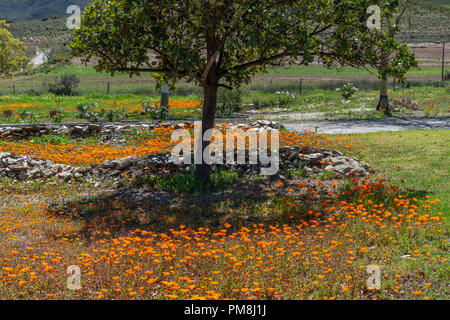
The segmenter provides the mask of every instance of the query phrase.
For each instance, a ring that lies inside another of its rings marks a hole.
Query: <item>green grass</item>
[[[333,90],[314,89],[310,90],[302,90],[301,96],[298,92],[293,92],[296,97],[285,104],[281,105],[274,105],[273,102],[277,100],[277,95],[272,93],[267,93],[259,91],[252,91],[244,95],[244,102],[256,105],[259,104],[266,104],[270,106],[262,110],[269,112],[275,108],[284,108],[283,114],[277,116],[274,120],[292,120],[290,113],[324,113],[320,119],[329,118],[359,119],[384,117],[384,114],[375,110],[378,101],[379,91],[373,90],[359,91],[348,100],[344,100],[341,94]],[[391,102],[400,99],[405,99],[413,101],[419,101],[420,108],[417,111],[407,107],[401,107],[402,116],[417,116],[416,111],[422,112],[424,116],[431,117],[450,113],[450,93],[448,88],[424,87],[392,90],[389,91]],[[260,117],[267,117],[267,115],[263,115]]]
[[[355,135],[355,145],[360,146],[368,162],[383,175],[396,185],[409,188],[412,196],[419,197],[429,196],[431,200],[440,199],[440,211],[446,216],[450,216],[450,177],[449,173],[450,163],[450,130],[418,130],[416,131],[390,132],[371,134],[361,134]]]
[[[142,101],[159,102],[159,95],[127,94],[86,94],[78,96],[59,97],[52,94],[45,94],[37,96],[26,94],[0,96],[0,123],[20,123],[57,121],[57,119],[49,119],[50,111],[60,110],[64,115],[63,121],[80,121],[76,108],[78,104],[92,101],[98,103],[98,110],[114,110],[120,113],[124,109],[127,115],[134,115],[127,119],[145,119],[145,116],[137,115],[142,109]],[[304,89],[301,94],[297,91],[291,91],[290,97],[280,104],[275,103],[283,100],[275,93],[266,92],[259,88],[253,90],[243,90],[243,104],[265,105],[260,111],[266,113],[283,107],[283,113],[277,116],[274,120],[292,120],[291,113],[323,113],[317,120],[330,118],[359,119],[384,117],[384,113],[376,112],[375,109],[379,94],[377,90],[361,90],[348,100],[344,100],[341,94],[335,90],[317,89]],[[402,98],[413,101],[419,101],[421,116],[432,117],[450,113],[450,93],[449,88],[441,87],[418,87],[407,89],[390,90],[391,101]],[[201,114],[201,106],[195,107],[172,108],[168,116],[173,119],[200,118]],[[196,95],[172,95],[170,101],[202,101],[202,96]],[[415,109],[404,107],[400,116],[418,116]],[[13,110],[13,116],[8,116],[3,113],[7,110]],[[255,117],[271,118],[271,116],[263,115]]]
[[[78,104],[92,101],[98,103],[97,113],[102,109],[107,110],[114,110],[120,113],[124,109],[127,115],[131,115],[129,119],[147,119],[139,114],[142,110],[142,101],[150,101],[155,103],[159,102],[160,97],[156,95],[152,96],[129,94],[116,94],[112,95],[100,94],[87,94],[79,96],[56,96],[52,94],[45,94],[36,96],[25,94],[12,95],[0,96],[0,123],[15,123],[42,122],[53,121],[50,118],[50,111],[55,110],[61,111],[64,115],[63,122],[81,120],[77,117],[79,113],[76,108]],[[200,108],[185,107],[187,108],[175,108],[170,110],[169,117],[176,118],[196,117],[200,116]],[[197,101],[199,97],[193,96],[172,96],[170,100],[193,101]],[[13,116],[5,116],[5,110],[13,110]],[[32,113],[33,118],[29,117]]]
[[[147,175],[140,179],[139,183],[158,191],[163,191],[179,193],[208,193],[223,190],[241,181],[236,172],[228,171],[219,171],[211,173],[210,181],[204,182],[199,182],[193,173],[181,174],[173,176]]]
[[[74,90],[77,95],[87,94],[105,94],[109,93],[118,94],[158,95],[159,91],[155,87],[155,83],[150,74],[144,74],[130,78],[128,74],[122,73],[116,73],[113,77],[108,73],[98,73],[93,68],[75,64],[59,66],[51,66],[51,71],[45,72],[40,72],[24,77],[19,77],[15,79],[6,79],[0,80],[0,94],[23,93],[43,93],[48,91],[49,83],[54,82],[56,77],[65,74],[75,74],[80,80],[79,86]],[[274,69],[269,69],[267,73],[256,76],[256,82],[243,87],[244,91],[261,90],[269,92],[276,92],[287,88],[298,89],[300,83],[293,81],[286,81],[282,84],[276,78],[271,82],[269,77],[317,77],[317,81],[304,81],[304,88],[315,88],[332,89],[342,85],[342,78],[347,78],[349,82],[355,82],[355,77],[359,77],[356,82],[362,88],[376,88],[377,78],[376,73],[361,69],[350,68],[334,69],[328,69],[319,65],[310,65],[308,66],[290,66]],[[424,67],[420,69],[411,70],[407,75],[421,79],[410,79],[411,86],[431,85],[432,80],[423,80],[432,76],[440,78],[441,72],[440,67]],[[191,83],[178,83],[175,95],[203,95],[200,87]],[[320,77],[330,78],[335,80],[323,81]],[[261,81],[261,77],[269,78],[268,80]]]
[[[303,76],[337,77],[373,76],[376,77],[377,75],[376,71],[372,69],[367,70],[348,67],[337,69],[329,69],[320,65],[310,65],[308,66],[289,66],[281,68],[269,69],[267,73],[260,75],[299,77]],[[423,66],[419,68],[410,70],[406,75],[407,76],[425,77],[426,76],[441,76],[441,67]]]

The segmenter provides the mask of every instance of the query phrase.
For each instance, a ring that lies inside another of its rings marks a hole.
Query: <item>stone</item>
[[[95,124],[89,124],[88,127],[90,132],[94,133],[99,132],[100,132],[102,128],[101,125]]]
[[[86,167],[82,167],[76,168],[75,167],[74,172],[78,174],[84,174],[89,172],[93,169],[90,167],[88,167],[84,166]]]
[[[313,164],[317,163],[321,160],[323,159],[323,155],[320,153],[315,153],[311,154],[305,155],[306,156],[302,158],[305,160]]]
[[[71,172],[65,171],[58,173],[58,175],[57,176],[64,179],[71,179],[72,177],[72,176]]]
[[[20,164],[16,165],[11,165],[7,167],[13,172],[26,171],[28,170],[28,166],[27,166],[23,164]]]

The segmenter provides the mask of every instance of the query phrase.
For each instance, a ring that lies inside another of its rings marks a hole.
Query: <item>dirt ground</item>
[[[441,66],[442,62],[442,44],[430,43],[418,43],[414,44],[409,44],[412,50],[416,53],[416,57],[420,64],[420,65],[435,66]],[[447,65],[450,61],[450,45],[448,42],[445,46],[445,61]]]

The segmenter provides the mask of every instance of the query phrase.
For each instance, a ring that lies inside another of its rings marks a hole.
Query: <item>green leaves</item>
[[[29,59],[25,55],[26,46],[20,41],[14,38],[8,30],[8,26],[5,21],[0,20],[0,78],[5,77],[10,77],[19,72],[24,72],[28,70],[30,66],[29,63]]]
[[[172,82],[182,78],[203,84],[207,81],[224,81],[234,88],[249,82],[252,75],[265,70],[268,66],[285,64],[294,61],[304,64],[311,62],[315,56],[330,66],[339,65],[364,66],[375,61],[377,57],[376,47],[381,44],[385,48],[398,48],[398,44],[389,40],[387,35],[374,33],[365,26],[368,18],[367,8],[374,4],[379,5],[385,18],[392,16],[399,4],[399,0],[251,0],[196,0],[184,1],[170,0],[164,1],[138,0],[95,0],[85,11],[82,17],[81,28],[75,31],[75,37],[71,45],[75,54],[83,57],[86,61],[94,57],[98,58],[97,70],[110,72],[123,71],[133,74],[144,72],[154,72],[158,81]],[[397,59],[410,59],[403,52]],[[398,63],[396,69],[401,70]]]

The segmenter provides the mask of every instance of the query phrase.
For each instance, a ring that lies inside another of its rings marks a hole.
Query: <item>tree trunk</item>
[[[383,110],[386,112],[390,111],[388,109],[389,104],[388,99],[388,84],[387,77],[383,77],[381,80],[380,92],[380,96],[379,101],[377,106],[377,110]]]
[[[208,77],[209,79],[203,87],[204,91],[204,101],[202,122],[201,141],[197,144],[202,147],[201,152],[201,158],[202,163],[196,165],[195,175],[198,180],[208,180],[210,176],[210,166],[204,162],[203,155],[204,150],[210,145],[210,141],[204,141],[203,138],[206,131],[213,128],[214,124],[216,110],[218,87],[218,83],[214,76]],[[200,152],[200,149],[195,151]]]

